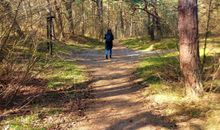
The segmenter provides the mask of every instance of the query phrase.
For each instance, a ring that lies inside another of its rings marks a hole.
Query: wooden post
[[[53,19],[56,18],[49,13],[48,17],[47,18],[47,37],[49,41],[48,40],[47,47],[48,51],[52,56],[53,52],[53,45],[52,41],[54,36],[54,32]]]

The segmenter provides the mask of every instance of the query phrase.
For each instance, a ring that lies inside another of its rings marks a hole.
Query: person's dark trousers
[[[110,58],[112,58],[112,49],[109,50],[110,54]]]
[[[107,60],[108,58],[108,56],[109,54],[111,59],[112,57],[112,49],[107,49],[105,50],[106,58]]]

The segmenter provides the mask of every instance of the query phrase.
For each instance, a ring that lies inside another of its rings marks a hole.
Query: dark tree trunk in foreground
[[[184,77],[186,90],[186,95],[192,97],[192,98],[201,96],[203,92],[203,88],[201,78],[200,58],[199,55],[199,48],[198,27],[198,9],[197,0],[179,0],[179,13],[178,24],[179,36],[180,56],[180,66]]]

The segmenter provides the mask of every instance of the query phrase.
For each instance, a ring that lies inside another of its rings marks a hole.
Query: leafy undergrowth
[[[42,42],[39,46],[35,55],[36,55],[37,59],[33,69],[31,71],[28,80],[23,82],[20,84],[22,86],[12,103],[6,107],[0,107],[0,122],[0,128],[19,130],[28,129],[37,129],[41,130],[50,128],[51,129],[58,129],[62,122],[67,122],[69,121],[74,122],[78,116],[82,116],[85,114],[83,112],[86,107],[87,102],[86,98],[90,96],[89,94],[90,88],[88,87],[90,82],[89,77],[85,71],[84,67],[77,64],[72,54],[73,51],[85,50],[87,49],[96,48],[97,49],[102,46],[101,43],[95,43],[95,40],[91,43],[75,43],[72,41],[71,43],[67,44],[56,42],[54,46],[53,56],[49,56],[46,52],[46,42]],[[16,63],[17,66],[21,66],[25,63],[18,61]],[[61,126],[64,128],[69,126]],[[21,73],[20,71],[18,75]]]
[[[130,49],[141,50],[146,50],[150,51],[155,50],[164,50],[177,49],[177,40],[174,38],[165,38],[161,40],[157,41],[152,41],[147,37],[142,37],[140,38],[130,39],[119,41]]]
[[[155,56],[149,57],[140,62],[137,70],[137,74],[142,78],[149,87],[144,89],[143,94],[146,98],[146,100],[152,104],[152,111],[158,114],[165,116],[170,120],[176,123],[179,128],[192,129],[205,129],[209,130],[211,129],[215,130],[220,129],[220,94],[219,87],[220,83],[219,74],[220,74],[219,67],[219,54],[220,46],[214,43],[218,42],[217,38],[209,38],[209,43],[213,42],[213,44],[209,44],[207,50],[207,61],[205,65],[204,83],[204,87],[206,91],[207,91],[203,97],[196,101],[190,101],[188,98],[184,96],[184,86],[182,82],[180,70],[179,65],[178,52],[174,53],[162,54],[159,56]]]

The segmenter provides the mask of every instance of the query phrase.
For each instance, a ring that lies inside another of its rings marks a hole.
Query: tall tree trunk
[[[96,12],[97,14],[97,9],[96,8],[97,4],[95,3],[92,2],[94,1],[90,1],[90,5],[89,3],[91,10],[92,17],[91,15],[92,21],[96,21],[92,23],[91,31],[90,29],[89,32],[90,36],[93,36],[97,38],[98,37],[97,34],[98,36],[97,31],[97,27],[98,29],[97,22],[98,22],[97,20],[97,16]]]
[[[161,32],[161,28],[160,21],[159,17],[154,17],[157,16],[158,16],[157,9],[157,0],[152,0],[153,10],[152,12],[153,16],[152,15],[153,19],[153,23],[154,29],[153,27],[154,31],[154,39],[156,40],[160,40],[161,38],[161,34],[162,36]]]
[[[155,19],[154,23],[155,21],[154,26],[155,24],[155,36],[156,38],[154,39],[159,40],[160,40],[162,36],[162,31],[161,26],[160,19],[156,17],[154,17]],[[156,10],[155,8],[155,13],[154,13],[157,17],[158,15]]]
[[[180,65],[184,78],[186,90],[186,95],[193,98],[201,96],[203,93],[203,88],[201,78],[200,58],[199,55],[199,48],[198,27],[198,9],[197,0],[179,0],[179,8],[178,13],[179,11],[178,24],[179,37],[180,55]]]
[[[162,36],[163,38],[163,33],[161,27],[160,19],[158,18],[156,18],[156,26],[158,34],[157,39],[160,40],[161,38]]]
[[[107,27],[110,28],[110,4],[109,0],[107,0]]]
[[[84,37],[85,33],[85,23],[86,17],[85,8],[85,4],[84,6],[85,1],[83,0],[81,4],[82,8],[82,15],[83,13],[82,20],[82,28],[81,33]]]
[[[102,0],[98,0],[96,1],[97,7],[98,16],[99,24],[99,38],[102,39],[103,39],[104,30],[103,19],[103,1]]]
[[[123,14],[124,16],[123,12],[124,14],[123,9],[123,2],[124,1],[120,0],[120,31],[122,39],[124,36],[124,21]]]
[[[205,37],[205,41],[203,49],[203,55],[202,68],[202,72],[204,70],[204,66],[206,62],[206,50],[208,38],[210,29],[210,25],[211,15],[212,8],[211,10],[212,4],[212,0],[209,0],[208,11],[207,19],[206,28]]]
[[[133,16],[131,16],[130,21],[130,31],[129,36],[132,37],[133,35]]]
[[[157,0],[151,0],[147,2],[146,0],[145,10],[148,14],[148,35],[150,36],[151,40],[160,40],[162,35],[161,25],[160,23],[160,19],[157,12]],[[149,8],[148,6],[149,2],[152,8],[149,11],[148,7]]]
[[[23,30],[22,32],[21,28],[18,23],[16,19],[15,20],[15,15],[12,9],[11,4],[11,3],[6,0],[0,0],[0,4],[3,8],[4,11],[7,15],[8,19],[10,23],[13,23],[12,27],[13,25],[13,30],[17,33],[19,37],[23,37],[24,35]]]
[[[67,15],[68,19],[67,17],[69,24],[69,31],[73,36],[74,34],[74,27],[73,16],[73,12],[72,5],[75,0],[63,0],[67,13]]]
[[[154,29],[155,31],[154,26],[154,20],[153,15],[152,17],[149,13],[148,16],[148,35],[149,35],[151,40],[155,40],[155,36]]]
[[[58,29],[59,29],[60,41],[65,35],[64,34],[64,30],[62,16],[61,6],[59,6],[57,0],[54,1],[54,6],[57,13],[57,18],[59,18],[55,21],[57,21]]]
[[[115,24],[115,39],[119,38],[118,37],[118,24]]]

